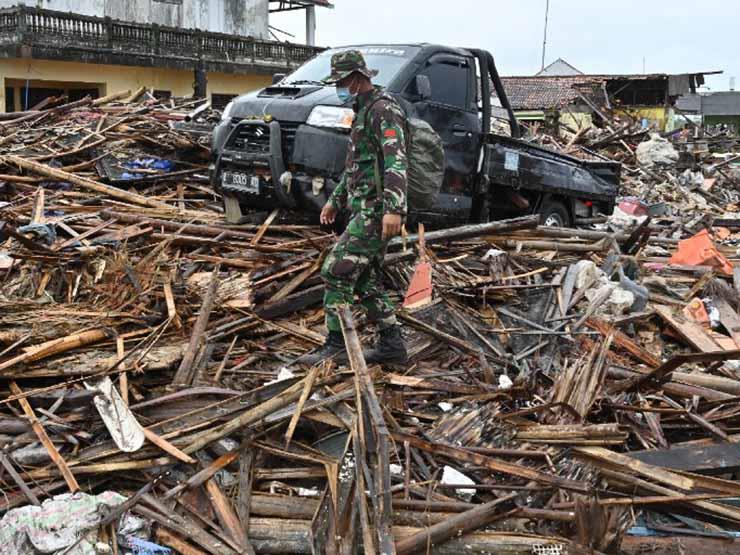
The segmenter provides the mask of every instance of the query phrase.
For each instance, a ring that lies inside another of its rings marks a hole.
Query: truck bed
[[[489,133],[485,139],[484,147],[486,151],[484,170],[495,186],[508,186],[552,193],[609,203],[613,203],[618,193],[620,163],[597,160],[583,160],[513,138]]]

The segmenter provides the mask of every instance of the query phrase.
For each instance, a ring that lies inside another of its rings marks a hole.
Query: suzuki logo
[[[255,129],[255,134],[258,138],[263,136],[262,135],[264,134],[264,130],[260,127],[257,127],[256,131]]]

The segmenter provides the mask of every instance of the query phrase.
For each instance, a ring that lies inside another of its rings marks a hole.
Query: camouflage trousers
[[[365,309],[368,323],[375,323],[381,329],[396,325],[395,306],[383,288],[381,282],[382,263],[388,242],[381,239],[382,215],[360,211],[353,216],[344,232],[324,262],[321,272],[325,284],[324,307],[327,327],[329,331],[341,331],[338,313],[338,308],[342,305],[353,305],[356,294],[361,305]]]

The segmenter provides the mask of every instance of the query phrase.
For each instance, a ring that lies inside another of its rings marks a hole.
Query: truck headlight
[[[307,124],[313,126],[335,128],[348,130],[351,129],[355,114],[353,110],[348,108],[335,107],[331,106],[316,106],[312,111],[308,117]]]
[[[234,101],[230,101],[226,106],[222,114],[222,121],[225,121],[229,119],[234,105]]]

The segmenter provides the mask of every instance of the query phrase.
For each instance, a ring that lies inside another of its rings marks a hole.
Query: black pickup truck
[[[408,113],[427,121],[441,136],[445,149],[445,179],[433,209],[420,212],[410,207],[412,220],[445,226],[539,212],[545,225],[569,226],[577,219],[611,212],[618,191],[620,164],[598,160],[586,161],[545,149],[520,139],[520,129],[490,53],[475,49],[463,49],[427,44],[350,46],[363,52],[369,67],[380,71],[373,81],[395,95]],[[223,195],[227,222],[245,222],[244,211],[265,210],[282,207],[317,216],[342,174],[353,115],[351,105],[341,103],[333,87],[321,83],[330,73],[330,57],[342,48],[326,49],[288,76],[276,75],[272,86],[236,98],[225,108],[222,120],[213,133],[212,185]],[[509,122],[511,137],[491,133],[492,109],[492,85]]]

